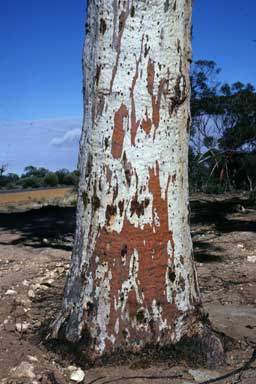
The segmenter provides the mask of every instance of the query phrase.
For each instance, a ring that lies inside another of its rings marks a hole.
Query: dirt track
[[[53,317],[60,306],[64,283],[72,247],[75,218],[75,207],[55,207],[49,206],[38,209],[25,210],[24,212],[0,213],[0,375],[3,383],[18,384],[25,383],[62,384],[70,382],[71,366],[83,364],[83,360],[79,360],[75,350],[71,351],[63,345],[45,345],[44,338],[47,322]],[[84,384],[103,376],[96,384],[101,384],[114,377],[183,375],[181,379],[135,379],[128,381],[137,384],[150,382],[182,384],[197,383],[233,369],[248,359],[256,344],[256,211],[246,208],[246,201],[240,201],[245,210],[240,207],[237,200],[231,197],[215,199],[197,195],[192,201],[192,233],[201,289],[206,309],[215,329],[225,335],[228,365],[215,372],[188,366],[189,362],[177,361],[170,359],[151,360],[147,358],[128,358],[124,366],[112,366],[92,368],[86,371]],[[11,370],[25,361],[34,368],[30,379],[17,378],[17,371]],[[247,384],[256,384],[256,366],[254,362],[255,369],[246,371],[240,382]],[[219,383],[236,383],[234,378]],[[127,383],[123,378],[117,383]]]

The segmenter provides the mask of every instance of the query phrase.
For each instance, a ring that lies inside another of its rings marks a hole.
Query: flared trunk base
[[[70,339],[72,324],[70,317],[65,320],[61,315],[52,326],[48,335],[48,340],[57,339],[61,343],[67,344],[72,352],[76,351],[79,362],[86,366],[108,364],[125,364],[129,355],[129,360],[135,358],[145,358],[149,361],[174,360],[174,361],[185,360],[191,366],[198,366],[210,368],[215,368],[225,364],[226,359],[223,345],[218,335],[212,330],[211,325],[208,321],[205,324],[205,319],[200,320],[198,317],[200,312],[195,316],[188,316],[186,320],[186,329],[184,323],[184,333],[180,340],[174,340],[172,334],[163,336],[161,340],[156,341],[153,334],[150,343],[150,336],[143,340],[138,339],[136,343],[129,343],[120,345],[112,346],[100,354],[95,350],[93,340],[88,329],[85,328],[79,338],[71,342]]]

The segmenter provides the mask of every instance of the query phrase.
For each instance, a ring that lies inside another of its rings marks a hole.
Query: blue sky
[[[64,167],[72,169],[76,166],[82,115],[82,82],[81,59],[84,34],[85,0],[0,0],[0,7],[0,156],[0,162],[9,163],[8,172],[21,172],[25,166],[31,164],[55,169]],[[256,83],[256,42],[256,27],[255,23],[256,7],[256,0],[212,0],[195,0],[193,20],[193,43],[194,59],[214,59],[222,69],[220,77],[222,81],[232,82],[237,81]]]

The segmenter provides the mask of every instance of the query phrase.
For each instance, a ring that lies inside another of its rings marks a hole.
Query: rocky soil
[[[249,360],[256,346],[256,211],[247,206],[246,198],[230,196],[213,197],[198,195],[191,199],[192,234],[201,290],[206,311],[214,327],[224,342],[227,354],[227,365],[215,371],[192,366],[190,361],[177,360],[173,357],[161,356],[157,359],[149,356],[128,356],[126,360],[103,366],[90,367],[85,364],[78,351],[66,345],[46,342],[47,326],[60,306],[66,274],[68,269],[73,240],[75,207],[58,207],[49,206],[21,211],[16,210],[9,212],[0,209],[0,382],[4,384],[61,384],[81,382],[85,384],[127,383],[161,383],[188,384],[205,382],[238,368]],[[219,380],[218,383],[233,383],[256,384],[256,365],[255,360],[249,368],[238,374],[226,379]]]

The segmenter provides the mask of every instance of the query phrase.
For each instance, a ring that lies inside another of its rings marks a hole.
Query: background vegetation
[[[196,192],[221,193],[227,191],[247,190],[253,192],[256,188],[256,95],[254,87],[250,84],[244,84],[238,81],[232,84],[222,83],[217,80],[220,70],[214,61],[200,60],[192,64],[191,73],[191,83],[192,87],[191,102],[192,121],[189,154],[189,174],[191,191]],[[8,167],[3,164],[0,168],[0,189],[16,189],[63,186],[77,186],[78,180],[78,172],[65,169],[52,172],[44,168],[37,168],[31,165],[26,167],[22,175],[7,173]]]
[[[254,88],[251,84],[244,84],[238,81],[232,84],[220,83],[218,77],[220,70],[214,61],[201,60],[193,63],[191,73],[192,95],[191,101],[192,123],[189,157],[189,167],[190,187],[192,191],[201,191],[213,193],[220,193],[227,191],[247,190],[254,191],[256,186],[256,94]]]
[[[20,176],[14,173],[6,173],[8,167],[4,165],[0,167],[0,189],[5,190],[33,188],[53,187],[66,186],[72,186],[76,187],[78,183],[78,170],[71,171],[64,169],[57,170],[56,172],[52,172],[47,169],[42,167],[38,168],[33,166],[28,166],[24,169],[24,173]]]

